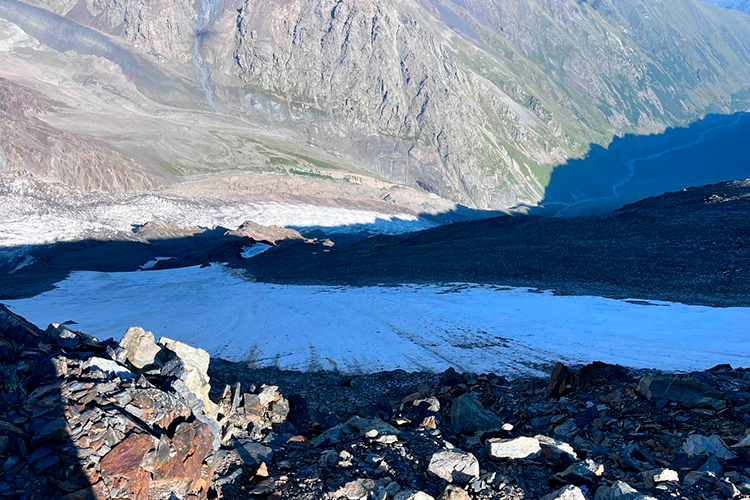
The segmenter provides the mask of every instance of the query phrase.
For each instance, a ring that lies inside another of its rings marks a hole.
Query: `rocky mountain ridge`
[[[415,186],[474,207],[500,208],[542,200],[553,165],[586,152],[590,143],[607,144],[614,134],[658,132],[671,125],[685,125],[709,112],[727,113],[747,109],[746,89],[750,67],[748,18],[688,0],[669,2],[606,0],[593,3],[562,0],[455,2],[444,0],[375,1],[293,0],[275,3],[236,0],[191,4],[175,0],[111,2],[36,0],[34,14],[27,3],[13,0],[0,9],[0,17],[17,21],[50,47],[37,60],[95,55],[120,67],[125,78],[95,90],[128,98],[142,111],[152,107],[144,99],[201,112],[193,115],[191,133],[174,135],[181,147],[173,149],[145,134],[122,142],[124,133],[115,138],[65,118],[63,130],[93,134],[136,160],[125,168],[149,173],[215,171],[211,164],[221,157],[222,169],[260,168],[289,173],[300,165],[355,169],[398,183]],[[203,122],[209,130],[232,119],[237,128],[210,139],[201,162],[187,153]],[[92,86],[80,84],[102,78],[77,71],[65,96],[92,101]],[[69,40],[50,39],[45,34],[64,21]],[[325,159],[304,160],[298,152],[305,143]],[[11,47],[6,55],[15,65],[29,55]],[[19,19],[43,17],[46,32]],[[39,76],[24,77],[25,83],[43,87]],[[258,136],[258,129],[272,132],[273,141]],[[122,113],[132,113],[133,106],[117,104]],[[52,54],[71,46],[64,56]],[[162,121],[164,113],[148,119]]]

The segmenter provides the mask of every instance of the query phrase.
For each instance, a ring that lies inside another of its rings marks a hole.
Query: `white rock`
[[[92,357],[84,362],[82,366],[83,370],[93,369],[97,369],[110,374],[123,378],[130,378],[136,376],[130,370],[114,361],[109,359],[98,357]]]
[[[542,435],[537,435],[533,437],[540,443],[540,447],[547,453],[552,453],[559,456],[564,456],[571,460],[578,460],[578,456],[571,445],[565,442],[561,441]]]
[[[487,453],[494,458],[501,458],[518,459],[533,458],[539,455],[541,451],[540,443],[537,439],[529,437],[520,437],[512,439],[506,439],[494,438],[486,441]]]
[[[186,366],[193,368],[203,374],[207,374],[210,361],[210,355],[205,350],[191,346],[182,342],[170,339],[166,337],[160,337],[159,344],[175,354],[184,362]]]
[[[411,490],[407,490],[399,493],[394,497],[394,500],[436,500],[428,494],[421,491]]]
[[[613,484],[612,486],[601,486],[596,492],[594,500],[656,500],[654,497],[642,494],[625,482],[617,480]]]
[[[587,500],[583,493],[581,489],[575,486],[569,485],[560,489],[541,498],[541,500]]]
[[[679,482],[679,476],[677,472],[673,470],[665,468],[660,468],[646,471],[641,474],[645,483],[652,488],[656,483],[666,482]]]

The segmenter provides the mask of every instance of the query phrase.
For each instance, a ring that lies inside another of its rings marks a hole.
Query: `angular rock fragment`
[[[462,426],[464,432],[470,434],[480,431],[487,431],[501,428],[503,421],[491,411],[486,409],[476,397],[471,394],[467,393],[455,399],[452,404],[450,412],[450,420],[452,424]]]
[[[464,484],[479,477],[480,470],[478,461],[474,455],[470,453],[463,452],[459,450],[443,450],[432,455],[428,467],[428,471],[446,481],[450,483],[454,483]]]
[[[558,361],[550,377],[547,390],[549,396],[555,397],[567,394],[570,390],[571,374],[567,367],[562,363]]]
[[[713,435],[709,437],[697,434],[693,434],[688,437],[682,447],[684,452],[689,456],[704,455],[714,455],[719,458],[729,460],[736,458],[738,456],[730,451],[726,444],[719,436]]]
[[[438,500],[471,500],[470,496],[466,490],[460,487],[453,485],[448,485],[441,494],[438,498]]]
[[[519,437],[517,438],[509,439],[493,438],[486,441],[487,452],[491,457],[501,459],[524,459],[537,457],[541,452],[540,442],[536,439],[531,437]]]
[[[541,500],[587,500],[581,489],[575,486],[568,485],[541,498]]]
[[[128,329],[118,345],[125,351],[125,359],[138,369],[142,369],[148,366],[155,364],[157,357],[162,349],[156,344],[154,334],[139,327],[133,327]]]
[[[673,470],[665,468],[660,468],[643,472],[641,476],[647,486],[652,487],[659,483],[666,482],[679,482],[679,476],[677,472]]]

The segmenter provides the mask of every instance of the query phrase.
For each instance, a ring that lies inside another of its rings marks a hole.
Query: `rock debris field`
[[[733,499],[750,498],[750,371],[722,364],[703,372],[672,374],[651,370],[635,370],[600,362],[574,367],[559,363],[546,377],[509,379],[493,374],[458,373],[451,368],[441,374],[403,371],[358,375],[319,371],[309,373],[251,369],[245,364],[213,359],[203,350],[133,326],[118,341],[102,341],[57,323],[42,330],[5,308],[0,306],[0,498],[28,499],[45,498],[79,499],[90,498],[174,499],[241,498],[358,500],[485,500],[570,500]]]

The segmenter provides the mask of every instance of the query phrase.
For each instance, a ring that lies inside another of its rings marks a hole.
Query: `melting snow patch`
[[[38,324],[75,320],[79,329],[99,337],[120,337],[128,327],[138,326],[205,349],[214,355],[237,362],[252,357],[257,365],[301,370],[338,366],[342,371],[414,370],[442,370],[450,366],[469,371],[499,373],[510,376],[534,373],[540,365],[561,360],[570,363],[598,360],[630,366],[670,370],[700,370],[721,363],[750,367],[750,308],[715,308],[654,301],[659,307],[595,297],[531,293],[526,289],[476,285],[373,287],[339,287],[276,285],[246,281],[240,273],[215,264],[209,267],[122,273],[75,272],[53,290],[32,298],[8,302],[12,309]]]
[[[255,245],[249,246],[244,247],[241,256],[246,259],[249,259],[258,255],[272,248],[272,246],[267,244],[260,243],[256,243]]]
[[[160,256],[156,257],[152,260],[144,264],[139,268],[142,270],[146,270],[153,269],[154,266],[159,262],[165,260],[170,260],[174,257],[167,257]]]

